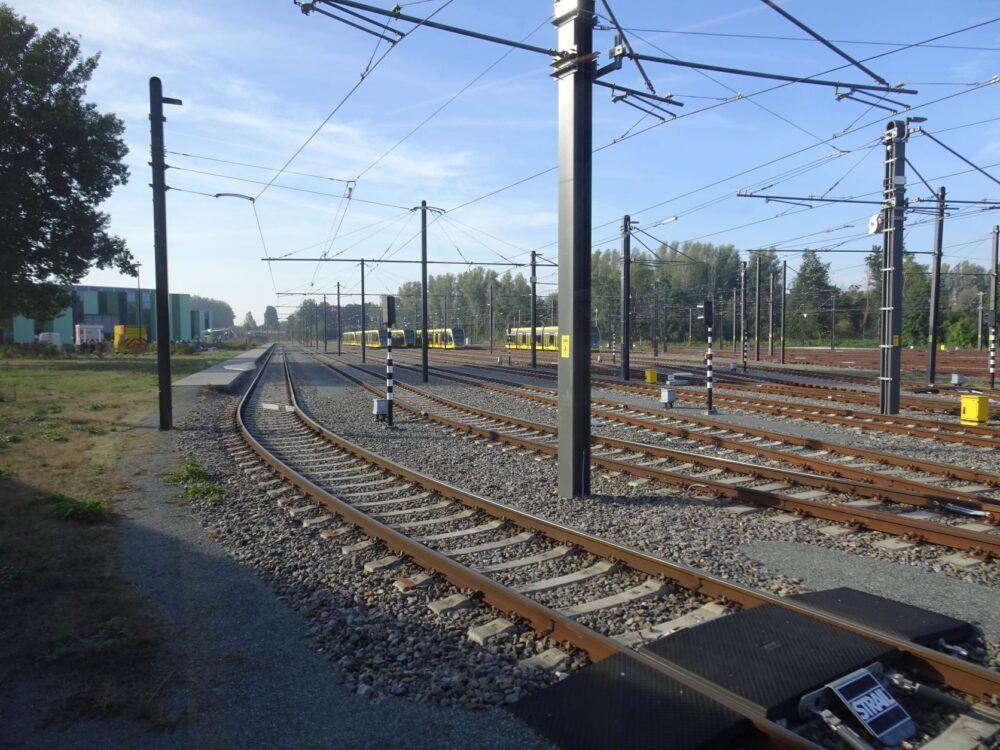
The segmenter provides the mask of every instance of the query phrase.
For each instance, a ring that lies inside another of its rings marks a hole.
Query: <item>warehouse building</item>
[[[94,286],[74,286],[75,301],[56,318],[46,321],[39,321],[17,315],[5,322],[2,332],[3,343],[31,343],[41,333],[59,333],[66,345],[74,341],[74,325],[79,324],[103,326],[105,341],[111,342],[116,325],[141,325],[146,327],[152,341],[157,339],[157,319],[155,305],[155,289],[147,289]],[[171,341],[199,341],[205,330],[212,328],[211,313],[191,309],[191,297],[187,294],[169,294]]]

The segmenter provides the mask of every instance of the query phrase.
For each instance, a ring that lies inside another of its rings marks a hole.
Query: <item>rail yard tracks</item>
[[[677,685],[742,716],[760,737],[777,746],[810,747],[813,743],[768,719],[732,694],[645,649],[631,647],[661,632],[639,634],[600,632],[585,625],[588,612],[661,596],[667,589],[687,592],[691,610],[701,606],[706,597],[736,608],[774,607],[880,642],[902,655],[906,667],[980,700],[1000,695],[1000,674],[876,628],[816,609],[803,603],[757,592],[724,580],[542,519],[465,491],[396,464],[334,434],[312,419],[299,399],[288,364],[280,354],[261,369],[238,408],[237,424],[248,446],[242,456],[243,467],[258,477],[276,474],[267,484],[289,483],[293,494],[277,486],[269,492],[313,525],[324,526],[338,517],[344,524],[322,532],[333,542],[345,524],[356,526],[398,555],[405,555],[432,574],[440,574],[451,583],[556,640],[583,650],[596,662],[615,655],[632,660]],[[609,597],[558,610],[545,604],[545,591],[624,570],[635,584]],[[585,556],[589,565],[515,587],[503,584],[504,572],[571,555]],[[485,550],[515,549],[498,567],[475,566],[476,556]],[[374,569],[392,566],[392,555],[374,562]],[[530,542],[532,555],[513,557]],[[418,586],[422,581],[410,579],[403,586]],[[484,538],[488,540],[475,545],[467,542]],[[453,605],[466,597],[455,595]]]

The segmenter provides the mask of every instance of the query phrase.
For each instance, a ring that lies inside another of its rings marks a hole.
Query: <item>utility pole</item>
[[[755,357],[755,361],[760,362],[760,281],[761,257],[758,252],[756,256],[755,275],[755,302],[754,325]]]
[[[493,354],[494,350],[494,318],[493,295],[494,284],[491,278],[491,280],[488,292],[489,322],[489,329],[490,353]]]
[[[885,162],[883,224],[883,259],[880,340],[880,413],[893,415],[899,413],[900,397],[900,384],[903,242],[905,198],[905,145],[908,137],[907,122],[897,120],[888,122],[883,137],[885,148]]]
[[[997,286],[998,248],[1000,244],[1000,226],[995,225],[993,229],[993,237],[990,276],[990,309],[991,313],[989,324],[989,386],[992,390],[995,386],[997,330]]]
[[[831,318],[830,347],[831,351],[835,351],[835,333],[836,311],[836,304],[837,298],[835,292],[831,298]]]
[[[420,205],[421,215],[421,320],[422,330],[421,343],[422,383],[428,383],[428,310],[427,281],[427,200],[422,200]]]
[[[338,333],[337,342],[337,353],[339,357],[342,353],[341,348],[342,335],[341,314],[340,286],[341,286],[339,280],[337,283],[337,329]]]
[[[558,148],[559,248],[559,291],[560,349],[558,383],[558,493],[563,498],[584,498],[590,491],[590,356],[589,336],[591,299],[592,101],[595,67],[593,52],[593,28],[595,17],[595,0],[579,0],[575,3],[556,2],[553,22],[557,28],[557,47],[561,55],[554,64],[554,76],[557,81],[559,124]]]
[[[785,310],[787,298],[787,261],[783,261],[782,270],[781,290],[782,298],[780,309],[780,363],[785,364]]]
[[[151,147],[156,293],[158,384],[159,394],[159,430],[164,431],[172,430],[172,403],[170,349],[170,319],[168,278],[165,165],[165,156],[163,104],[182,105],[181,99],[163,97],[161,79],[152,76],[149,81],[150,105]]]
[[[693,309],[689,307],[689,324],[688,343],[688,347],[692,346],[693,340]]]
[[[747,371],[748,349],[748,327],[746,297],[746,287],[747,261],[741,261],[741,267],[740,288],[741,322],[740,327],[741,331],[742,349],[742,369],[744,373]]]
[[[732,350],[735,354],[737,351],[737,333],[738,329],[737,322],[737,291],[734,287],[733,291],[732,310]]]
[[[622,225],[622,240],[623,244],[621,286],[621,310],[622,344],[621,375],[622,379],[627,381],[630,377],[630,352],[632,336],[631,331],[631,313],[630,301],[631,295],[630,258],[631,222],[629,215],[624,215]]]
[[[323,298],[323,333],[324,353],[327,353],[328,343],[327,307],[326,296],[324,293]]]
[[[774,314],[774,271],[772,270],[770,274],[769,285],[768,310],[768,354],[769,358],[773,358],[774,351],[773,342]]]
[[[984,318],[983,314],[984,308],[983,302],[984,298],[984,291],[978,291],[978,300],[977,349],[982,352],[983,348],[983,339],[982,335],[984,323]]]
[[[651,343],[652,347],[652,353],[654,358],[658,357],[658,336],[659,320],[658,297],[658,285],[654,280],[653,285],[653,317]]]
[[[362,364],[366,364],[366,326],[367,322],[365,300],[365,263],[363,257],[361,260],[361,347],[361,356]]]
[[[939,308],[940,300],[940,278],[943,242],[943,227],[945,207],[945,187],[941,186],[937,194],[937,209],[935,223],[934,248],[932,263],[929,327],[927,357],[927,379],[928,385],[934,385],[936,378],[936,356],[940,318]]]
[[[536,337],[537,315],[537,305],[536,286],[537,280],[536,259],[537,255],[534,249],[531,253],[530,267],[531,271],[530,287],[531,291],[530,307],[531,347],[531,369],[537,368],[537,359],[536,352],[537,346]]]
[[[669,293],[669,287],[665,285],[664,290],[664,298],[663,302],[664,306],[663,333],[663,353],[666,355],[668,349],[669,331],[669,317],[668,319],[669,307],[668,301]]]

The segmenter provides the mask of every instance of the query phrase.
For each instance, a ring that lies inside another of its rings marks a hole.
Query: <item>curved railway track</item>
[[[646,636],[597,632],[580,622],[594,609],[660,596],[666,589],[688,592],[692,605],[712,598],[730,606],[749,608],[770,604],[880,642],[898,652],[906,669],[937,680],[976,699],[993,700],[1000,695],[999,673],[854,621],[815,609],[803,603],[769,595],[542,519],[460,489],[394,463],[336,435],[311,418],[299,398],[288,363],[280,354],[280,365],[268,359],[251,384],[236,413],[237,427],[247,444],[242,467],[258,476],[272,472],[277,476],[265,485],[287,483],[305,504],[303,512],[323,513],[322,523],[334,516],[343,524],[323,534],[335,540],[346,525],[356,526],[397,554],[406,556],[432,574],[439,574],[460,589],[470,590],[500,611],[521,618],[535,630],[586,652],[594,662],[619,653],[746,719],[753,732],[769,744],[785,747],[817,747],[805,738],[769,720],[727,691],[647,651],[630,648],[622,642],[641,643]],[[604,574],[611,570],[624,570],[643,582],[611,598],[561,610],[545,606],[544,591]],[[598,561],[585,568],[513,588],[502,583],[502,571],[569,554],[579,554]],[[476,555],[487,549],[512,548],[534,541],[544,549],[522,558],[509,558],[500,566],[476,567]],[[292,495],[279,488],[268,493],[287,503]],[[488,542],[470,545],[467,541],[485,533]],[[420,581],[410,580],[403,585],[419,585]],[[375,562],[388,566],[387,558]]]

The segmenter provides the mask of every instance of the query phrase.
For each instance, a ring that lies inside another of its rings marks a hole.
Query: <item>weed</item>
[[[73,428],[91,435],[101,435],[106,434],[107,430],[97,425],[82,423],[74,423]]]
[[[99,624],[95,632],[86,636],[79,635],[71,628],[59,635],[39,657],[40,661],[51,662],[66,659],[78,659],[101,653],[120,644],[127,642],[133,637],[133,627],[127,617],[111,617]]]
[[[23,436],[16,434],[0,434],[0,450],[8,445],[23,442]]]
[[[50,428],[39,433],[39,437],[50,442],[67,442],[68,438],[57,428]]]
[[[185,485],[184,497],[193,500],[204,500],[210,503],[214,503],[222,500],[224,496],[222,485],[216,482],[206,481],[198,481]]]
[[[206,469],[194,462],[185,460],[178,469],[168,476],[167,481],[174,484],[187,484],[195,482],[201,482],[210,481],[210,475]]]
[[[24,421],[36,423],[45,421],[48,415],[47,409],[44,407],[36,407],[25,419]]]
[[[99,500],[77,500],[66,496],[60,493],[44,493],[35,497],[36,501],[50,505],[52,515],[58,518],[88,523],[94,523],[106,520],[106,509],[104,503]]]
[[[94,411],[100,411],[112,408],[112,405],[103,403],[95,403],[88,406],[89,410]]]

